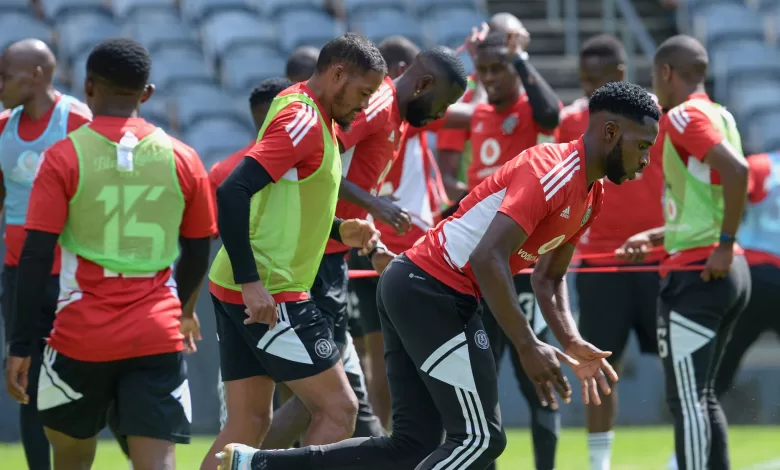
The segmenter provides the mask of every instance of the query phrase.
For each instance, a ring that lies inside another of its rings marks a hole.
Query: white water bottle
[[[130,172],[134,170],[133,149],[137,146],[139,139],[133,134],[129,132],[125,132],[124,136],[120,140],[119,144],[117,147],[116,156],[117,170],[123,172]]]

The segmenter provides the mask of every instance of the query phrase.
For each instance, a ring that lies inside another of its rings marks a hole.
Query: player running
[[[191,405],[183,351],[192,349],[199,330],[196,316],[182,316],[182,302],[186,303],[200,284],[208,266],[210,238],[216,232],[206,172],[194,151],[137,116],[139,107],[155,90],[148,82],[151,65],[149,53],[138,43],[128,39],[112,39],[95,46],[88,59],[84,93],[95,118],[91,124],[80,128],[46,150],[33,185],[25,227],[27,231],[18,274],[15,333],[8,366],[14,398],[26,403],[31,350],[41,341],[34,327],[45,299],[40,295],[47,283],[58,238],[62,247],[62,271],[57,315],[44,355],[38,393],[38,409],[54,452],[54,468],[90,468],[95,455],[98,434],[105,425],[108,407],[117,404],[119,434],[128,438],[131,461],[136,469],[159,469],[175,467],[174,443],[189,443]],[[170,267],[179,255],[179,245],[182,253],[174,276]]]
[[[323,444],[351,436],[355,424],[356,399],[347,381],[332,334],[332,324],[308,296],[329,236],[371,252],[379,234],[367,221],[334,219],[341,172],[341,161],[332,120],[346,127],[368,103],[370,96],[381,85],[387,66],[375,46],[360,35],[348,34],[328,42],[319,55],[316,71],[310,80],[291,86],[276,97],[259,133],[258,142],[217,190],[219,232],[224,246],[216,256],[209,277],[219,336],[221,368],[229,409],[229,423],[220,433],[201,467],[212,468],[218,463],[213,454],[234,439],[249,443],[261,443],[270,423],[275,382],[285,382],[311,412],[312,419],[303,441],[308,444]],[[248,435],[231,425],[230,416],[264,417],[259,434]]]
[[[662,272],[657,333],[658,350],[665,370],[667,403],[674,418],[676,456],[680,470],[729,469],[726,420],[714,390],[717,368],[729,343],[729,333],[735,321],[747,304],[750,291],[750,271],[742,251],[735,241],[747,195],[748,167],[742,154],[740,136],[731,114],[710,100],[703,88],[709,59],[705,48],[691,36],[677,35],[662,43],[655,55],[653,70],[653,86],[665,113],[661,123],[663,142],[663,167],[666,186],[665,201],[665,226],[632,236],[618,251],[618,255],[627,259],[639,258],[652,247],[663,245],[670,256],[662,262],[662,267],[706,263],[702,272],[690,271]]]
[[[316,48],[311,46],[300,46],[294,50],[288,58],[285,70],[285,75],[291,82],[296,83],[306,81],[311,78],[316,67],[320,51]]]
[[[6,333],[0,332],[0,350],[7,351],[3,344],[8,333],[13,332],[15,295],[18,274],[17,267],[26,234],[24,226],[33,179],[42,151],[71,132],[91,120],[91,113],[87,107],[71,96],[64,95],[55,90],[52,83],[56,67],[55,56],[44,42],[34,39],[26,39],[10,45],[0,58],[0,100],[7,109],[0,116],[0,207],[5,217],[5,239],[6,249],[2,278],[2,308]],[[50,448],[37,412],[37,386],[44,341],[51,329],[59,290],[58,278],[60,261],[57,253],[48,283],[39,293],[44,299],[35,329],[41,339],[30,351],[17,351],[17,353],[27,353],[31,356],[29,391],[29,402],[20,406],[20,425],[22,442],[29,467],[36,470],[48,470],[50,466]],[[21,338],[9,338],[12,342]],[[21,339],[26,345],[27,337]],[[6,379],[6,386],[12,382]]]
[[[642,353],[656,354],[656,306],[660,279],[656,272],[582,273],[577,274],[576,281],[579,303],[579,327],[584,339],[601,349],[613,352],[608,360],[619,374],[624,350],[633,329],[636,334]],[[631,185],[619,186],[605,181],[604,206],[600,217],[580,240],[577,254],[589,257],[580,262],[582,267],[614,266],[619,263],[611,254],[632,234],[662,225],[663,217],[661,204],[663,184],[661,145],[655,145],[651,150],[651,163]],[[586,130],[589,116],[588,101],[594,91],[608,82],[624,80],[626,52],[618,39],[609,35],[598,35],[587,40],[582,47],[579,60],[580,82],[585,95],[561,112],[561,122],[555,133],[556,142],[563,143],[578,139]],[[616,384],[611,384],[612,393],[602,398],[602,406],[590,404],[587,408],[588,448],[591,470],[609,470],[610,466],[614,424],[618,405]],[[658,252],[645,261],[658,262],[664,255]],[[599,259],[598,254],[610,254]]]
[[[583,398],[598,400],[597,385],[609,390],[604,374],[617,378],[604,358],[610,355],[581,340],[567,305],[565,276],[576,242],[600,210],[603,175],[618,183],[632,177],[648,164],[649,149],[657,135],[659,112],[651,97],[638,86],[616,82],[597,91],[590,102],[591,118],[586,135],[573,143],[541,145],[527,150],[485,180],[463,200],[456,214],[432,229],[420,243],[393,261],[380,279],[378,298],[386,349],[387,370],[393,401],[393,434],[387,438],[353,439],[329,446],[277,451],[259,451],[241,446],[228,446],[222,455],[222,469],[288,470],[342,468],[348,464],[357,469],[430,469],[435,468],[482,469],[501,454],[506,444],[498,407],[496,369],[490,345],[479,315],[479,297],[483,295],[520,354],[523,365],[545,401],[554,402],[553,388],[568,402],[572,391],[561,370],[559,359],[573,366],[583,384]],[[565,354],[537,339],[520,309],[511,274],[537,261],[533,284],[548,324],[564,346]],[[559,217],[565,207],[570,207],[570,218]]]

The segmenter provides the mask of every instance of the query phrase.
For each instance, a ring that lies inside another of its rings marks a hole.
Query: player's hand
[[[25,405],[29,403],[29,397],[26,391],[28,386],[28,374],[30,367],[31,357],[22,357],[10,356],[7,358],[5,374],[7,391],[12,398],[18,402]]]
[[[477,27],[473,27],[471,33],[466,38],[464,42],[464,46],[469,55],[472,59],[473,62],[476,62],[477,47],[480,42],[484,40],[487,35],[489,31],[489,27],[487,23],[483,22],[478,29]]]
[[[358,254],[364,256],[371,252],[376,246],[380,238],[380,232],[376,229],[372,223],[362,219],[349,219],[343,221],[339,228],[339,234],[343,244],[355,248],[359,248]]]
[[[411,230],[411,218],[406,210],[393,203],[399,199],[392,196],[382,196],[373,198],[368,212],[376,219],[392,227],[398,235],[402,235]]]
[[[181,322],[180,331],[184,336],[184,352],[187,354],[191,354],[197,351],[196,341],[200,341],[201,339],[199,320],[197,315],[194,311],[191,315],[184,314],[179,321]]]
[[[701,279],[706,282],[713,280],[717,280],[725,278],[729,271],[733,261],[734,256],[733,249],[733,244],[729,243],[721,243],[712,252],[708,259],[704,269],[701,274]]]
[[[606,395],[611,394],[610,381],[614,383],[618,380],[618,375],[606,359],[611,356],[611,352],[600,350],[591,344],[579,338],[566,346],[565,353],[576,360],[579,364],[572,366],[575,373],[582,383],[582,397],[585,404],[592,402],[596,405],[600,405],[601,401],[598,388]]]
[[[572,390],[568,381],[561,369],[561,360],[574,368],[579,362],[565,354],[558,349],[535,338],[533,343],[518,348],[518,354],[524,370],[529,378],[535,384],[542,406],[550,405],[554,409],[558,409],[558,403],[553,390],[567,403],[570,403]]]
[[[645,257],[653,248],[653,244],[648,234],[642,232],[631,237],[619,248],[615,252],[616,258],[634,263],[639,263],[643,261]]]
[[[377,273],[381,274],[393,259],[396,255],[391,252],[386,250],[382,249],[378,250],[372,255],[371,260],[372,266]]]
[[[527,50],[527,48],[530,42],[530,33],[523,27],[520,29],[511,31],[507,33],[506,44],[509,52],[518,55]]]
[[[275,328],[278,318],[278,314],[276,308],[276,304],[272,296],[260,281],[253,282],[241,285],[243,301],[246,307],[245,312],[250,317],[244,320],[244,324],[260,323],[269,325],[269,329]]]

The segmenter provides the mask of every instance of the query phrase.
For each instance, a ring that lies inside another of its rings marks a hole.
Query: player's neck
[[[325,109],[325,111],[330,118],[333,115],[332,110],[330,107],[332,104],[326,99],[326,95],[325,91],[327,87],[322,83],[322,78],[316,74],[306,82],[306,86],[312,93],[317,102],[319,102]]]
[[[688,101],[689,96],[695,93],[706,93],[706,91],[703,83],[699,83],[685,86],[680,88],[678,93],[673,97],[674,105],[671,107],[675,107],[687,101]]]
[[[416,90],[416,82],[407,71],[392,81],[396,89],[396,98],[397,104],[402,120],[405,120],[407,108],[409,104],[414,98]]]
[[[502,113],[506,111],[515,105],[520,98],[521,94],[519,89],[517,92],[511,93],[504,99],[498,104],[494,105],[494,108],[497,113]]]
[[[33,121],[38,119],[49,111],[56,101],[56,92],[51,86],[45,90],[37,93],[33,97],[29,102],[24,104],[24,113]]]
[[[589,186],[606,175],[605,165],[603,159],[598,157],[598,145],[595,143],[593,138],[587,132],[582,136],[585,156],[585,165],[586,179]]]

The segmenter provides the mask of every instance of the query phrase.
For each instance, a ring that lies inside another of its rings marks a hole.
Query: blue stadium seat
[[[57,22],[56,27],[59,49],[67,58],[71,59],[84,52],[89,50],[100,42],[108,38],[120,36],[120,29],[111,18],[99,13],[91,12],[78,13],[74,12],[63,20]]]
[[[71,65],[70,70],[71,89],[75,90],[79,90],[83,89],[86,76],[86,65],[89,54],[89,52],[85,52],[74,58]]]
[[[464,68],[467,75],[472,75],[475,71],[475,65],[469,53],[464,50],[459,53],[458,56],[464,64]]]
[[[110,17],[112,14],[107,2],[100,0],[46,0],[42,2],[44,15],[49,20],[57,23],[63,19],[73,14],[84,13],[96,13],[106,15]]]
[[[253,140],[254,132],[241,126],[237,126],[235,120],[220,118],[204,119],[191,127],[184,134],[184,141],[198,152],[207,169],[217,161],[223,159]]]
[[[279,26],[279,37],[281,48],[286,52],[292,52],[297,46],[308,45],[316,47],[321,47],[333,38],[343,34],[343,28],[329,15],[323,11],[293,10],[282,14],[276,21]]]
[[[54,38],[51,30],[47,25],[28,14],[15,12],[5,12],[0,15],[0,50],[3,50],[12,43],[25,38],[34,38],[42,40],[50,46],[54,44]]]
[[[260,47],[254,48],[242,48],[236,51],[232,51],[223,56],[221,64],[221,83],[227,88],[233,91],[242,93],[247,92],[255,87],[264,79],[277,76],[284,76],[285,72],[286,58],[274,50]]]
[[[747,39],[755,39],[762,40],[764,36],[764,22],[759,13],[744,6],[725,4],[715,4],[702,9],[701,13],[694,18],[694,30],[697,36],[702,39],[705,46],[709,48],[718,46],[718,44],[732,40]]]
[[[759,42],[740,41],[732,44],[724,44],[711,52],[710,58],[716,89],[724,87],[728,90],[731,81],[746,78],[757,78],[762,77],[775,78],[780,76],[780,52],[776,49]],[[723,96],[718,92],[718,97]]]
[[[4,14],[16,12],[17,13],[21,13],[32,14],[31,3],[29,0],[0,0],[0,14]]]
[[[117,18],[126,18],[130,16],[156,10],[176,10],[175,2],[172,0],[111,0],[112,11]]]
[[[247,13],[253,13],[257,11],[256,3],[251,0],[181,0],[180,5],[181,11],[184,18],[197,24],[220,12],[229,11],[235,11]]]
[[[199,85],[180,86],[176,91],[173,101],[174,116],[178,125],[178,129],[185,133],[192,126],[205,119],[214,118],[232,119],[240,126],[245,126],[246,122],[242,114],[236,107],[232,97],[217,86]]]
[[[383,12],[387,10],[393,10],[404,13],[408,10],[407,4],[402,0],[343,0],[344,8],[347,15],[351,20],[356,15],[373,15],[378,16],[379,12]]]
[[[287,12],[291,10],[303,10],[322,11],[324,6],[324,0],[263,0],[261,9],[264,15],[272,18],[279,14]]]
[[[752,153],[767,152],[780,150],[780,134],[777,129],[780,129],[780,112],[776,111],[771,113],[758,115],[746,123],[741,129],[746,134],[747,138],[746,153]]]
[[[757,115],[780,109],[780,77],[773,79],[759,77],[735,81],[729,83],[729,91],[728,108],[739,122],[747,122],[752,118]]]
[[[250,44],[257,45],[275,45],[277,41],[276,29],[271,22],[260,17],[240,12],[233,11],[217,13],[205,20],[202,27],[202,33],[204,49],[208,57],[212,59],[220,57],[227,51],[238,46]]]
[[[757,0],[757,6],[760,11],[770,13],[776,13],[774,12],[780,13],[780,0]]]
[[[204,57],[202,51],[198,48],[194,48],[189,45],[169,45],[167,46],[163,46],[157,49],[152,54],[153,65],[158,61],[175,60],[179,58],[185,58],[199,61],[203,61]]]
[[[141,117],[154,124],[167,130],[170,126],[169,102],[167,98],[155,95],[150,99],[141,105],[140,112]]]
[[[350,29],[364,35],[377,44],[389,36],[398,35],[404,36],[421,47],[425,44],[422,27],[418,21],[406,13],[395,9],[383,9],[370,14],[364,14],[356,15],[350,24]]]
[[[444,45],[449,47],[456,48],[464,42],[465,38],[474,27],[479,27],[480,24],[486,20],[485,16],[475,10],[463,9],[457,9],[455,10],[444,10],[438,11],[430,16],[423,24],[425,30],[428,34],[428,39],[431,45]]]
[[[177,9],[164,7],[151,7],[149,8],[131,10],[123,19],[125,28],[131,28],[137,25],[164,25],[181,22],[182,20]]]
[[[744,6],[744,0],[688,0],[681,3],[681,7],[687,8],[689,14],[693,17],[700,13],[704,9],[717,4],[727,4]]]
[[[185,46],[196,50],[200,50],[197,33],[191,28],[181,22],[176,22],[163,25],[157,24],[140,23],[132,26],[129,30],[129,35],[143,44],[149,51],[153,53],[161,47],[170,46]]]
[[[196,59],[189,57],[167,57],[153,63],[151,80],[158,88],[164,92],[173,92],[175,87],[190,84],[214,84],[212,71],[207,65],[205,61],[201,59]]]
[[[418,15],[427,15],[433,13],[437,10],[440,11],[445,11],[455,9],[476,9],[476,2],[473,0],[414,0],[411,4],[413,5]]]

